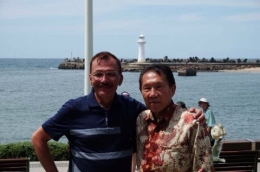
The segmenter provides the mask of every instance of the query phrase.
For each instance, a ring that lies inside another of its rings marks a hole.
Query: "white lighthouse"
[[[145,52],[144,45],[146,42],[144,37],[145,36],[141,34],[140,33],[139,38],[137,42],[139,45],[138,60],[138,62],[145,62]]]

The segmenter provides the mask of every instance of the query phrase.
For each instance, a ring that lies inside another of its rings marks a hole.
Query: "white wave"
[[[57,69],[59,68],[56,68],[50,67],[51,70]]]

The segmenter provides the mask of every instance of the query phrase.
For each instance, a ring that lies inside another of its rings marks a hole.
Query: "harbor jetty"
[[[176,72],[178,72],[178,76],[196,76],[197,71],[193,69],[187,68],[189,69],[181,69]]]
[[[201,72],[216,72],[222,70],[237,70],[247,68],[251,68],[260,67],[260,60],[248,61],[246,60],[248,59],[240,60],[241,59],[233,60],[229,60],[228,58],[221,60],[216,60],[212,59],[208,60],[204,58],[201,60],[198,58],[180,59],[176,59],[170,60],[167,58],[163,58],[165,59],[146,59],[145,62],[137,62],[137,60],[125,60],[121,59],[121,61],[122,67],[124,72],[139,72],[152,65],[157,64],[165,65],[169,66],[172,70],[173,72],[177,72],[179,70],[185,70],[190,69]],[[78,56],[77,58],[68,59],[68,58],[64,59],[64,61],[59,64],[58,69],[84,69],[84,59],[80,59]]]

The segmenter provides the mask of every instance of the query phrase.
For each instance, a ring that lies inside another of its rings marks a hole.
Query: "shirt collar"
[[[98,107],[100,106],[95,97],[94,92],[95,92],[93,88],[92,88],[90,92],[87,96],[87,100],[89,108],[90,107]],[[114,98],[112,105],[116,104],[117,105],[122,105],[122,102],[119,98],[116,92]]]
[[[153,115],[151,111],[150,112],[145,118],[146,121],[149,121],[150,120],[156,123],[160,121],[164,121],[168,123],[171,119],[175,110],[176,106],[172,100],[171,102],[161,113],[161,118],[160,120],[156,120],[155,116]]]

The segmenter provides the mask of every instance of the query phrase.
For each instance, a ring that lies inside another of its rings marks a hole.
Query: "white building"
[[[140,33],[139,38],[137,42],[139,45],[138,60],[138,62],[145,62],[145,51],[144,44],[146,43],[144,35],[141,34]]]

